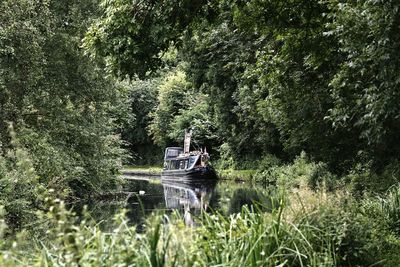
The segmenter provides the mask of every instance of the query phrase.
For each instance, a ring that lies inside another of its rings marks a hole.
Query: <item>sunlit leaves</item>
[[[168,138],[168,134],[172,131],[172,126],[171,124],[174,119],[179,113],[179,111],[189,107],[189,104],[186,100],[187,93],[190,89],[190,83],[186,79],[184,72],[177,70],[179,71],[174,71],[168,74],[160,85],[159,90],[157,108],[151,114],[151,122],[149,126],[149,131],[152,136],[155,143],[161,146],[167,145],[170,141]]]

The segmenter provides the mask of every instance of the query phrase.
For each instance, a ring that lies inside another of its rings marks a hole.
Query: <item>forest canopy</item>
[[[158,103],[147,115],[149,123],[147,134],[154,139],[148,143],[164,146],[179,140],[177,130],[182,131],[189,123],[183,123],[183,117],[197,118],[206,129],[213,149],[217,154],[221,145],[229,146],[231,152],[238,162],[271,153],[287,161],[304,151],[315,160],[326,162],[334,172],[346,172],[360,164],[379,170],[398,159],[400,145],[396,139],[399,132],[399,43],[399,4],[395,1],[345,1],[333,0],[253,1],[229,0],[191,1],[138,1],[116,0],[102,2],[103,15],[92,24],[84,40],[84,45],[92,58],[105,57],[107,69],[118,78],[137,77],[148,81],[166,79],[177,71],[185,73],[185,85],[181,94],[194,95],[203,94],[207,99],[203,105],[186,102],[187,106],[172,105],[174,101],[181,103],[182,99],[177,87],[172,86],[176,94],[169,96],[171,105],[166,105],[164,85],[155,86],[154,90],[159,92]],[[160,122],[163,113],[176,118]],[[199,131],[199,136],[204,135],[204,129]]]

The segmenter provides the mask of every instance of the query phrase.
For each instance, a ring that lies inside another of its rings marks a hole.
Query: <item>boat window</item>
[[[189,159],[189,168],[190,168],[195,164],[197,157],[198,156],[191,156]]]
[[[185,167],[185,163],[184,162],[186,161],[182,160],[180,161],[178,162],[180,162],[179,169],[184,169]]]
[[[187,158],[185,161],[185,168],[186,170],[189,166],[189,161]]]
[[[174,158],[176,158],[182,151],[182,149],[180,148],[167,148],[165,154],[165,159]]]
[[[168,169],[172,170],[176,169],[176,165],[175,161],[170,161],[170,168]]]

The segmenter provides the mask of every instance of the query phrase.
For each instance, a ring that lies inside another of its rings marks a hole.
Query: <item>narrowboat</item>
[[[167,147],[165,151],[164,159],[164,163],[163,170],[161,175],[163,180],[173,180],[177,181],[181,180],[191,180],[198,179],[202,180],[206,179],[216,179],[217,177],[215,172],[213,168],[209,165],[209,161],[210,157],[206,150],[206,148],[195,151],[189,151],[191,134],[186,132],[185,137],[184,148],[178,147]]]

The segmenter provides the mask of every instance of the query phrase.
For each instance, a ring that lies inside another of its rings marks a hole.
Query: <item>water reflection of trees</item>
[[[187,225],[195,225],[194,218],[204,212],[213,212],[217,211],[227,215],[241,212],[243,206],[253,207],[254,211],[270,212],[279,205],[275,188],[264,188],[250,187],[246,184],[238,184],[226,182],[214,183],[196,182],[198,183],[185,183],[171,182],[163,183],[164,193],[166,208],[179,210],[183,215],[183,219]]]
[[[236,183],[225,181],[215,182],[168,182],[156,183],[140,180],[132,180],[124,185],[124,191],[116,195],[112,195],[108,198],[87,203],[89,214],[98,222],[102,221],[102,226],[107,229],[112,227],[112,218],[123,208],[127,208],[127,215],[131,223],[138,225],[139,231],[147,216],[155,211],[171,213],[169,212],[176,209],[183,217],[183,219],[187,225],[195,225],[195,220],[203,212],[219,212],[226,215],[240,212],[244,205],[256,207],[253,211],[271,211],[274,207],[278,205],[275,190],[262,188],[258,185],[254,186],[250,184]],[[74,206],[75,211],[80,215],[83,204]],[[138,194],[141,190],[144,194]]]

